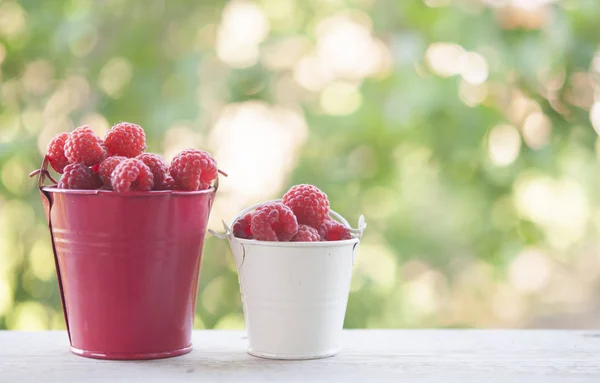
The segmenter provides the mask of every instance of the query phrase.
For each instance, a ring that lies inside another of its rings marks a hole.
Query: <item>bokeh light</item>
[[[489,138],[489,155],[491,160],[495,165],[502,166],[510,165],[512,163],[516,160],[520,152],[521,144],[521,138],[517,129],[510,125],[506,124],[502,124],[495,127],[490,131]]]
[[[266,37],[269,31],[269,22],[262,9],[253,3],[245,1],[232,1],[224,9],[221,23],[218,32],[216,44],[216,52],[220,59],[231,66],[236,67],[248,67],[253,65],[257,62],[259,57],[258,46]]]

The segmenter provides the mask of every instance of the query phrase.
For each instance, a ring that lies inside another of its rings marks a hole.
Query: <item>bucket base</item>
[[[191,344],[184,348],[170,351],[154,353],[115,353],[111,352],[107,353],[96,351],[91,351],[79,349],[72,346],[70,348],[72,353],[78,356],[95,359],[116,360],[139,360],[160,359],[174,357],[189,353],[193,349]]]
[[[314,354],[276,354],[250,349],[247,350],[248,354],[257,357],[266,359],[287,360],[301,360],[320,359],[334,356],[338,353],[340,349],[336,348],[328,351]]]

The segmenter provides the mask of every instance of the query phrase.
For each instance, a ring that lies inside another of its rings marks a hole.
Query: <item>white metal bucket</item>
[[[331,216],[350,228],[354,238],[348,240],[325,242],[269,242],[235,238],[230,228],[236,220],[262,204],[258,204],[242,211],[234,218],[230,226],[224,224],[226,234],[211,233],[221,238],[228,238],[236,262],[248,337],[248,353],[259,357],[277,359],[308,359],[321,358],[335,355],[339,350],[351,280],[352,270],[359,242],[365,227],[364,217],[360,216],[358,229],[352,229],[345,219],[332,211]]]

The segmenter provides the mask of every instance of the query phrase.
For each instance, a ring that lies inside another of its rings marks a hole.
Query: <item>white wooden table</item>
[[[195,348],[189,355],[168,359],[130,362],[92,360],[69,354],[67,335],[61,331],[31,333],[0,331],[0,382],[198,382],[242,382],[265,381],[300,382],[519,382],[600,382],[600,331],[556,331],[448,330],[346,330],[341,354],[331,358],[307,361],[277,361],[255,358],[245,353],[246,339],[244,333],[235,331],[195,331],[193,340]]]

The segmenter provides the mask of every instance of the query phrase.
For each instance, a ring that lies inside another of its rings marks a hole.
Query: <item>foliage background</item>
[[[0,328],[23,329],[64,328],[47,229],[37,192],[27,173],[39,166],[46,144],[55,134],[88,123],[101,135],[121,119],[141,124],[148,134],[149,149],[170,158],[189,145],[210,150],[230,176],[225,180],[213,213],[211,227],[218,229],[221,217],[229,221],[243,206],[279,196],[293,183],[313,182],[329,194],[333,208],[353,222],[364,213],[369,224],[356,265],[345,327],[597,327],[600,313],[599,171],[600,93],[600,2],[593,0],[315,0],[207,1],[125,0],[22,1],[0,0]],[[243,328],[243,320],[234,263],[226,243],[208,238],[203,264],[196,324],[200,328]]]

